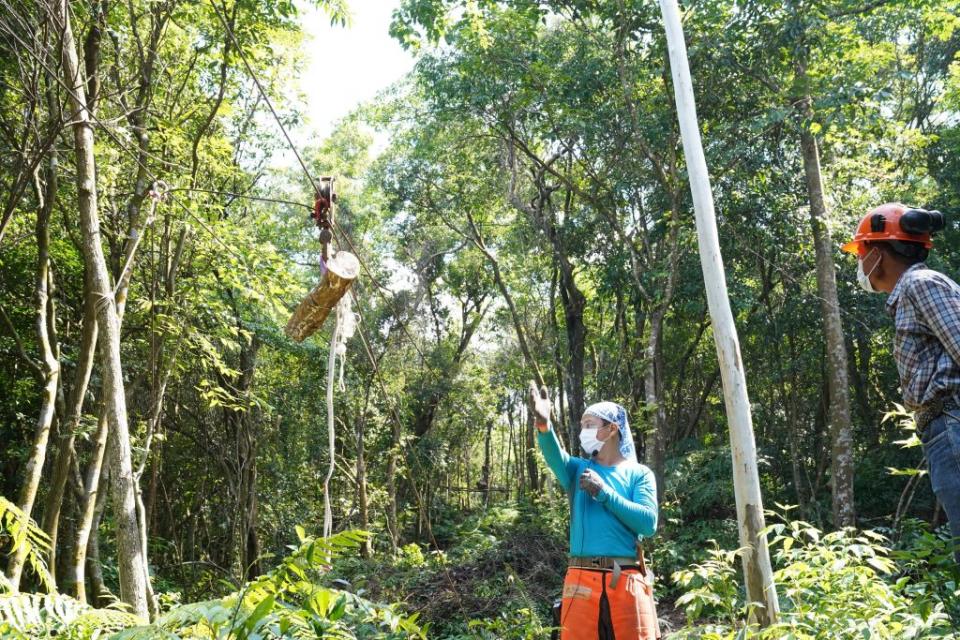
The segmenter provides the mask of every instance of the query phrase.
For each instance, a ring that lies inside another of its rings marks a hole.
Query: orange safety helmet
[[[872,241],[899,241],[920,243],[927,249],[932,248],[931,232],[943,229],[943,216],[938,212],[930,212],[920,209],[911,208],[899,203],[888,203],[875,208],[860,220],[853,239],[842,246],[842,251],[852,254],[858,254],[861,243]]]

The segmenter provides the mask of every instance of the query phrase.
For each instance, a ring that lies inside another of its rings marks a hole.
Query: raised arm
[[[565,491],[570,492],[577,474],[579,459],[570,456],[562,447],[550,422],[551,405],[548,392],[545,386],[538,390],[531,380],[530,385],[530,409],[534,417],[534,425],[538,432],[537,438],[540,449],[548,466],[556,477]]]
[[[570,456],[562,447],[553,428],[548,423],[546,431],[538,431],[537,436],[538,443],[543,456],[548,466],[556,477],[565,491],[569,493],[576,479],[580,459]]]

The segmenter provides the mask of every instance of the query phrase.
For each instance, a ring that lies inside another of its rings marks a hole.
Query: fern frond
[[[67,626],[68,637],[75,638],[89,638],[93,640],[100,635],[106,633],[113,633],[142,624],[144,621],[134,614],[114,609],[94,609],[81,614]]]
[[[55,591],[52,579],[46,565],[44,555],[50,548],[50,540],[46,533],[24,512],[13,503],[4,497],[0,495],[0,533],[4,533],[10,537],[11,543],[8,553],[13,554],[21,550],[25,552],[27,560],[48,593]],[[4,579],[3,591],[12,591],[10,583]]]
[[[0,625],[4,625],[8,628],[22,633],[31,634],[49,631],[55,633],[64,631],[72,622],[92,608],[70,597],[58,594],[41,594],[24,593],[0,595]]]
[[[233,618],[236,610],[236,603],[235,598],[229,597],[224,599],[210,600],[180,605],[159,617],[154,625],[168,631],[178,631],[194,627],[199,627],[214,630],[227,626]]]
[[[181,640],[181,636],[159,627],[155,625],[133,627],[123,630],[110,636],[109,640]]]

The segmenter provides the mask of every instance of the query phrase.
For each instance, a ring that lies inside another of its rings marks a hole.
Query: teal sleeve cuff
[[[608,494],[609,489],[605,486],[601,490],[594,498],[598,503],[603,504],[607,503],[609,500],[609,492]]]

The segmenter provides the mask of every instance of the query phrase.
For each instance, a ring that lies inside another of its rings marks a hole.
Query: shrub
[[[742,590],[735,582],[739,572],[734,566],[738,552],[713,551],[708,560],[689,570],[676,572],[673,578],[690,590],[677,601],[686,608],[689,623],[675,637],[723,640],[745,637],[747,633],[756,638],[838,639],[883,638],[897,639],[957,637],[943,603],[933,598],[916,598],[917,590],[924,590],[922,578],[895,574],[896,567],[884,536],[874,531],[857,532],[851,529],[824,534],[808,523],[795,521],[769,527],[777,570],[774,575],[780,597],[781,615],[777,623],[765,629],[747,627],[738,621],[747,619],[751,605],[745,602]],[[703,614],[713,617],[708,624],[696,624],[696,618]],[[898,557],[902,560],[908,552],[902,550]]]
[[[109,609],[93,609],[63,595],[40,596],[35,594],[8,595],[0,598],[0,637],[21,638],[57,637],[72,640],[95,640],[109,636],[113,640],[179,640],[189,638],[202,638],[222,640],[243,640],[285,638],[425,638],[426,630],[418,625],[415,616],[404,616],[390,606],[376,605],[354,594],[320,585],[320,575],[328,570],[331,559],[347,550],[356,549],[369,536],[361,532],[344,532],[325,539],[308,538],[298,527],[301,542],[274,570],[249,583],[240,591],[223,598],[174,606],[149,626],[131,614]]]

